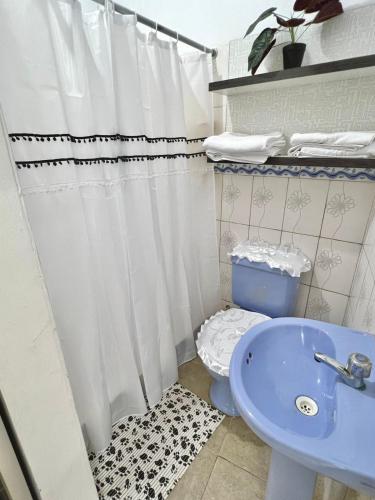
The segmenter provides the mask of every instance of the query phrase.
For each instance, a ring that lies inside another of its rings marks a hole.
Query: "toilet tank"
[[[300,278],[290,276],[286,271],[282,271],[277,268],[272,268],[266,263],[251,262],[245,258],[232,257],[232,299],[234,303],[244,309],[261,313],[269,316],[273,318],[293,315],[296,300],[299,286]]]

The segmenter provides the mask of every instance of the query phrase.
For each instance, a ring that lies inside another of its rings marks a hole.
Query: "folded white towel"
[[[330,146],[345,147],[357,149],[368,145],[375,141],[375,132],[347,131],[349,132],[321,133],[296,133],[292,135],[290,142],[292,146],[304,145],[319,145]]]
[[[358,158],[370,158],[375,156],[375,141],[367,146],[359,147],[360,148],[346,147],[332,146],[304,144],[290,148],[288,152],[288,156],[299,157],[335,157]]]
[[[269,156],[273,156],[274,155],[262,152],[252,152],[247,154],[245,153],[237,155],[233,154],[228,154],[207,150],[206,151],[206,155],[211,159],[216,162],[225,161],[229,161],[235,163],[249,163],[260,164],[265,162]]]
[[[261,135],[251,135],[225,132],[219,135],[208,137],[203,144],[203,148],[207,151],[233,155],[231,154],[238,155],[247,154],[251,152],[261,153],[263,152],[269,156],[275,151],[274,147],[281,149],[286,143],[283,135],[279,132]],[[272,149],[272,153],[268,152]]]

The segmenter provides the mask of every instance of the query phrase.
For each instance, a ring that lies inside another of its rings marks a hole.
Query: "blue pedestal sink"
[[[358,351],[375,361],[375,340],[374,336],[323,322],[299,318],[278,318],[257,325],[244,335],[236,347],[232,357],[230,369],[230,384],[236,406],[244,420],[259,437],[272,447],[272,457],[267,486],[266,500],[312,500],[317,471],[370,495],[375,496],[375,377],[374,373],[367,379],[365,388],[361,390],[348,386],[332,368],[314,359],[314,352],[323,353],[344,363],[350,353]]]

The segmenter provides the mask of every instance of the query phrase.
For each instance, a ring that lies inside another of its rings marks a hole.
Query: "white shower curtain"
[[[19,175],[19,179],[47,286],[82,427],[90,449],[100,450],[109,443],[112,423],[123,416],[146,413],[146,397],[150,407],[159,402],[163,390],[177,380],[177,365],[195,356],[193,330],[218,307],[218,264],[215,230],[213,171],[207,166],[201,147],[202,139],[211,132],[211,112],[208,92],[209,56],[198,52],[181,60],[175,42],[161,41],[153,32],[147,36],[139,31],[134,17],[117,15],[100,8],[87,14],[83,13],[79,2],[74,0],[2,0],[0,7],[0,97]]]

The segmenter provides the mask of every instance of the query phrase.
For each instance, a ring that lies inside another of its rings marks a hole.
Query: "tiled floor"
[[[168,500],[220,500],[224,499],[239,500],[263,500],[270,457],[270,448],[264,443],[245,425],[240,417],[226,417],[217,429],[171,493]],[[179,382],[206,401],[210,402],[209,393],[210,377],[198,358],[181,366],[179,370]],[[320,477],[318,480],[314,500],[370,500],[368,497],[347,489],[343,485]]]

